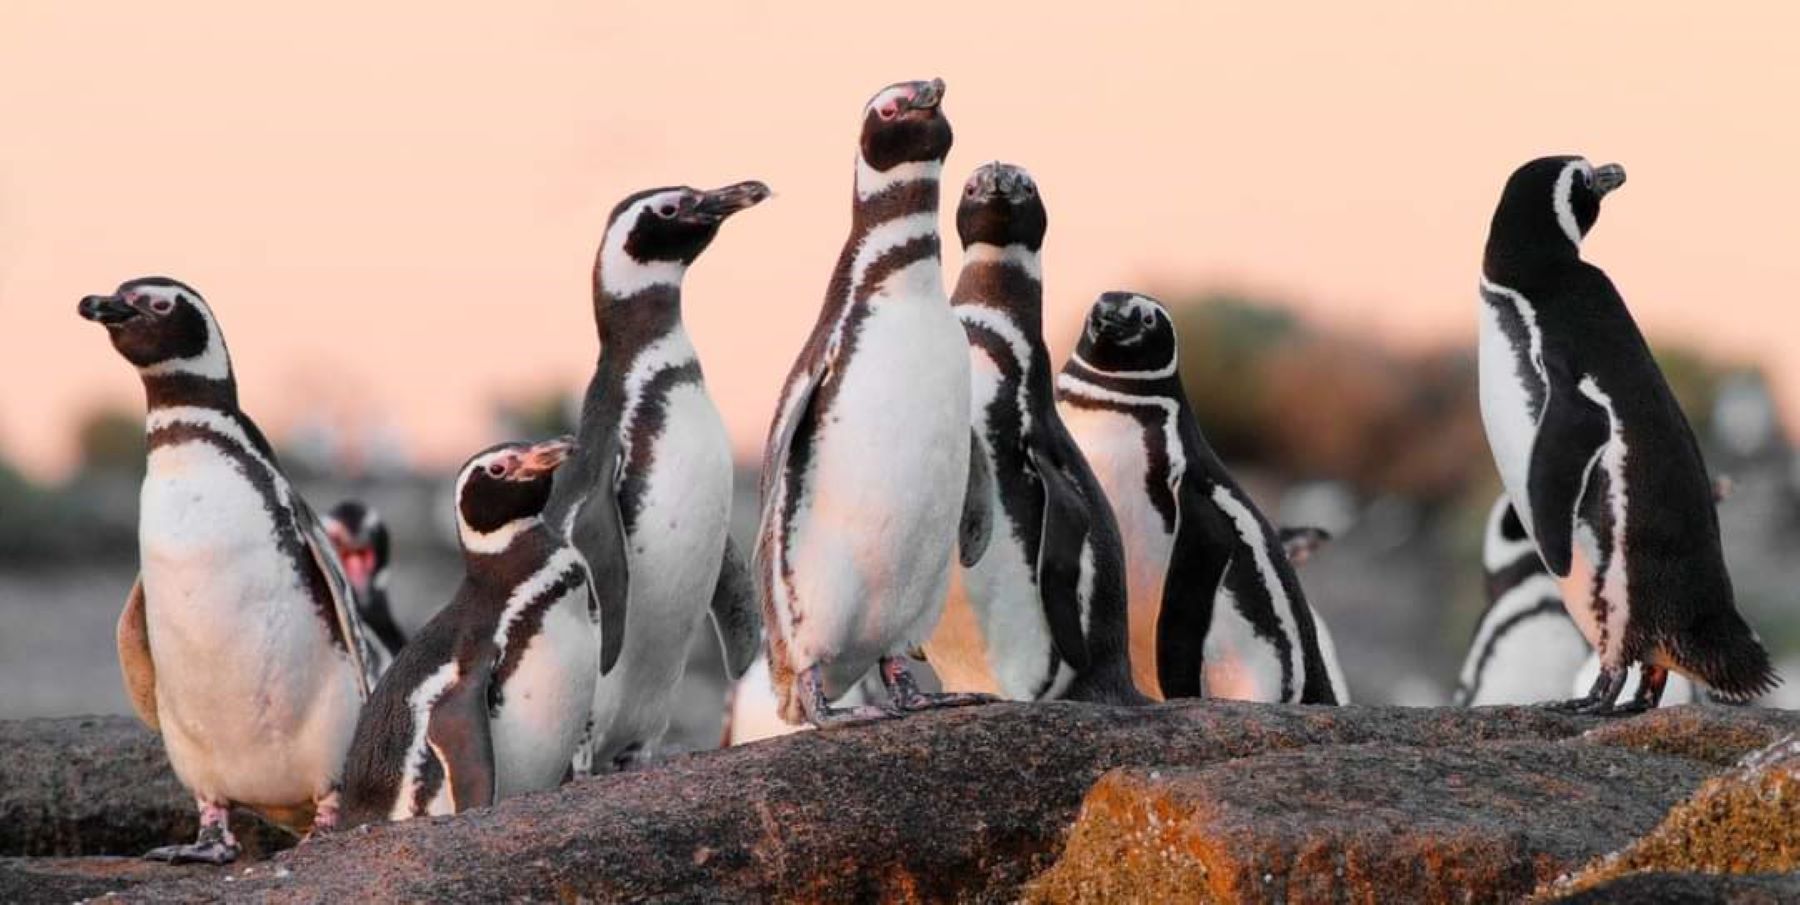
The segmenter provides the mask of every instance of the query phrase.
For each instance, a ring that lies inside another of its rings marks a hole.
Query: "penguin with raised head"
[[[1496,464],[1520,522],[1559,584],[1564,603],[1602,662],[1590,693],[1560,706],[1589,714],[1644,709],[1658,704],[1670,669],[1688,676],[1725,700],[1745,700],[1778,683],[1765,650],[1737,611],[1722,552],[1711,484],[1696,439],[1623,300],[1605,273],[1579,257],[1581,243],[1596,221],[1603,198],[1625,182],[1625,170],[1616,164],[1596,167],[1581,157],[1543,157],[1517,168],[1506,184],[1492,219],[1481,275],[1479,374],[1482,416]],[[1630,664],[1643,663],[1646,677],[1627,706],[1616,707]]]
[[[967,337],[971,379],[970,415],[977,440],[975,468],[990,478],[972,489],[964,506],[986,508],[986,525],[974,514],[963,525],[983,527],[982,534],[961,537],[960,553],[972,621],[943,619],[925,651],[946,688],[991,690],[1013,700],[1071,699],[1109,703],[1145,702],[1132,683],[1128,646],[1123,551],[1107,498],[1056,409],[1053,369],[1042,338],[1042,250],[1048,215],[1036,183],[1025,169],[996,161],[978,168],[964,186],[956,217],[965,260],[950,301]],[[979,638],[950,638],[972,626]]]
[[[928,639],[943,609],[967,486],[972,481],[968,342],[943,290],[938,225],[940,178],[953,133],[941,107],[945,84],[937,80],[894,83],[878,92],[863,106],[850,231],[833,273],[819,318],[780,395],[765,454],[755,574],[763,602],[771,675],[783,719],[819,724],[892,715],[872,706],[838,709],[828,703],[877,666],[897,711],[985,700],[982,696],[921,694],[905,662],[906,653]]]
[[[231,359],[215,316],[198,291],[174,279],[147,277],[124,282],[112,294],[87,296],[79,303],[80,316],[104,326],[115,349],[137,369],[145,390],[148,458],[139,511],[140,572],[118,624],[118,649],[129,699],[139,717],[162,736],[171,766],[200,809],[200,828],[195,843],[157,848],[145,857],[174,862],[228,863],[240,850],[228,824],[231,806],[249,808],[288,828],[326,830],[338,821],[340,773],[362,703],[373,681],[372,662],[347,579],[317,517],[289,484],[263,434],[239,406]]]
[[[1544,703],[1561,700],[1590,688],[1599,670],[1598,654],[1588,644],[1564,606],[1558,583],[1548,572],[1504,492],[1491,508],[1484,530],[1483,563],[1488,606],[1479,621],[1463,665],[1453,703],[1460,706]],[[1662,707],[1690,703],[1696,698],[1692,685],[1681,675],[1671,675],[1662,699]],[[1634,694],[1640,680],[1640,669],[1632,666],[1622,694]]]
[[[1202,435],[1179,379],[1177,338],[1169,312],[1153,298],[1128,292],[1107,292],[1093,304],[1077,348],[1057,379],[1061,414],[1113,504],[1125,549],[1134,672],[1142,689],[1164,698],[1201,696],[1268,702],[1346,704],[1347,693],[1325,625],[1306,601],[1281,536],[1228,473]]]
[[[345,769],[344,807],[349,824],[456,813],[523,792],[554,787],[562,781],[586,726],[598,672],[599,642],[591,613],[596,604],[584,561],[563,535],[541,518],[555,472],[571,453],[569,437],[534,444],[502,443],[476,454],[457,473],[454,501],[466,574],[454,598],[424,626],[380,681],[358,724]]]
[[[649,760],[668,728],[676,689],[685,671],[689,639],[710,609],[731,678],[742,674],[756,654],[760,624],[752,583],[728,535],[734,469],[729,437],[703,380],[700,362],[682,321],[682,284],[686,271],[711,244],[725,219],[766,199],[770,190],[761,182],[744,182],[705,192],[684,186],[645,190],[629,196],[613,209],[597,253],[593,276],[593,306],[602,350],[583,405],[575,457],[557,478],[546,518],[566,532],[590,564],[601,591],[603,676],[595,687],[591,734],[578,753],[577,772],[628,766]]]
[[[386,523],[372,506],[359,500],[343,500],[323,517],[324,526],[356,596],[356,605],[363,623],[378,644],[372,646],[382,669],[391,663],[406,641],[392,614],[388,594],[391,538]]]

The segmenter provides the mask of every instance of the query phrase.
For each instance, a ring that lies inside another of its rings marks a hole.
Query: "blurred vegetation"
[[[495,416],[503,436],[509,439],[534,440],[576,433],[579,417],[578,400],[572,400],[567,392],[559,386],[538,389],[500,401],[496,406]]]

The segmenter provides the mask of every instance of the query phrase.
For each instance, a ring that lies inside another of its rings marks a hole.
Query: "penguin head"
[[[360,598],[366,598],[372,591],[386,583],[390,541],[388,529],[376,510],[361,501],[352,499],[341,502],[322,519],[324,528],[336,551],[347,575]]]
[[[964,185],[956,219],[959,236],[964,248],[980,243],[1001,247],[1020,245],[1033,252],[1041,249],[1047,226],[1047,214],[1035,181],[1024,168],[996,161],[977,168]]]
[[[562,437],[533,444],[514,442],[501,443],[474,455],[460,470],[456,484],[455,502],[457,510],[459,538],[466,550],[482,553],[499,553],[520,533],[538,522],[550,495],[554,473],[568,458],[574,449],[573,437]]]
[[[1167,371],[1172,376],[1177,360],[1176,336],[1171,316],[1163,305],[1151,297],[1131,292],[1114,291],[1103,293],[1094,303],[1087,318],[1077,351],[1080,358],[1091,368],[1102,373],[1147,372]]]
[[[1577,254],[1582,241],[1597,221],[1602,199],[1627,181],[1624,168],[1617,163],[1596,166],[1580,156],[1548,156],[1531,161],[1516,169],[1506,184],[1492,221],[1489,240],[1489,252],[1517,255],[1545,254],[1559,257]]]
[[[121,283],[112,295],[86,295],[77,306],[80,317],[105,326],[115,349],[145,376],[185,374],[223,381],[231,376],[229,357],[221,333],[209,307],[197,292],[182,282],[162,277],[144,277]]]
[[[907,163],[941,163],[950,150],[953,138],[951,127],[941,108],[946,88],[942,79],[895,83],[876,93],[865,105],[860,140],[860,155],[863,165],[878,173],[885,173]]]
[[[652,286],[678,284],[683,272],[709,247],[724,220],[769,198],[772,191],[762,182],[746,181],[711,190],[698,190],[684,185],[643,190],[619,202],[611,212],[596,263],[596,286],[616,297],[627,297]]]

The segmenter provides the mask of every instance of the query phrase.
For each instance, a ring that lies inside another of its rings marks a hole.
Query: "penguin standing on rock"
[[[1100,485],[1058,415],[1050,360],[1042,339],[1041,251],[1047,224],[1046,208],[1035,183],[1025,169],[997,162],[979,167],[966,183],[956,216],[965,261],[951,301],[967,337],[972,381],[970,411],[978,443],[971,471],[989,478],[970,486],[960,552],[979,639],[947,639],[964,622],[944,619],[926,650],[946,688],[981,687],[1018,701],[1063,698],[1111,703],[1142,703],[1145,699],[1133,685],[1129,660],[1123,554],[1114,518]]]
[[[1116,512],[1125,547],[1131,615],[1132,659],[1141,689],[1157,689],[1164,698],[1200,696],[1268,702],[1323,704],[1347,703],[1347,694],[1326,627],[1306,602],[1281,536],[1232,478],[1204,440],[1180,384],[1175,330],[1167,309],[1150,297],[1109,291],[1094,303],[1078,347],[1057,379],[1062,417],[1088,458]]]
[[[1580,157],[1546,157],[1524,164],[1509,178],[1494,214],[1484,255],[1480,294],[1479,394],[1486,433],[1510,501],[1550,572],[1557,577],[1567,610],[1600,657],[1601,669],[1589,694],[1560,706],[1580,712],[1600,713],[1656,707],[1671,669],[1698,681],[1723,700],[1745,700],[1778,683],[1765,650],[1737,611],[1723,557],[1711,485],[1696,440],[1624,302],[1604,272],[1580,259],[1580,243],[1597,220],[1602,198],[1625,182],[1625,169],[1615,164],[1596,167]],[[1637,693],[1624,708],[1614,707],[1633,663],[1646,667]]]
[[[969,357],[966,338],[942,288],[938,223],[940,176],[953,134],[941,107],[945,84],[938,80],[897,83],[882,89],[863,107],[851,230],[835,267],[818,321],[785,383],[770,430],[761,483],[762,503],[755,567],[767,628],[771,677],[783,720],[819,724],[892,715],[870,706],[839,710],[828,703],[877,666],[898,711],[987,700],[984,696],[922,694],[905,666],[905,653],[927,640],[943,609],[971,464]]]
[[[341,502],[323,517],[324,526],[356,596],[356,604],[363,623],[377,642],[375,653],[382,669],[391,663],[406,641],[392,614],[387,591],[390,560],[390,536],[386,524],[375,509],[362,501],[352,499]]]
[[[455,507],[466,575],[455,597],[406,646],[375,691],[356,730],[345,771],[344,806],[349,824],[455,813],[521,792],[555,787],[562,781],[587,723],[598,669],[599,645],[592,619],[593,587],[579,553],[540,518],[557,468],[568,458],[572,443],[566,438],[531,445],[505,443],[483,451],[466,462],[456,480]]]
[[[146,391],[148,461],[140,501],[140,573],[118,624],[118,648],[129,699],[139,717],[162,736],[171,766],[198,803],[201,825],[195,843],[157,848],[146,857],[174,862],[229,863],[240,850],[229,826],[229,808],[241,805],[291,829],[328,830],[338,821],[340,774],[361,705],[373,681],[372,664],[348,582],[320,522],[286,480],[264,435],[239,406],[231,360],[215,317],[199,293],[179,281],[153,277],[127,281],[112,294],[88,296],[79,305],[80,316],[104,326],[115,349],[137,369]]]
[[[709,607],[732,679],[742,674],[756,654],[760,626],[751,579],[727,535],[735,474],[730,445],[721,417],[706,390],[697,354],[682,323],[682,283],[687,269],[710,246],[725,219],[763,201],[771,193],[761,182],[745,182],[709,191],[674,186],[635,193],[614,207],[596,257],[592,297],[602,350],[580,415],[579,450],[557,479],[545,518],[566,532],[588,562],[601,589],[602,678],[595,687],[591,733],[576,758],[577,773],[647,762],[669,727],[674,695],[685,670],[689,641]]]

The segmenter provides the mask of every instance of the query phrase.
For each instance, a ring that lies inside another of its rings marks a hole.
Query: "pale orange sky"
[[[1626,164],[1631,184],[1609,200],[1587,255],[1610,272],[1652,337],[1679,338],[1771,365],[1790,413],[1800,398],[1800,269],[1794,211],[1800,204],[1800,66],[1792,55],[1800,6],[1726,14],[1688,4],[1322,5],[1301,12],[1272,4],[1052,4],[628,3],[317,3],[291,16],[224,0],[147,5],[9,0],[0,11],[0,451],[47,478],[67,467],[73,416],[102,401],[142,406],[135,376],[73,308],[80,296],[150,272],[188,280],[213,302],[234,353],[246,409],[277,436],[316,411],[392,422],[428,464],[455,462],[486,440],[493,400],[551,385],[580,387],[595,354],[586,277],[605,214],[621,195],[651,185],[765,179],[778,197],[731,222],[688,279],[686,318],[740,452],[757,451],[780,380],[812,322],[846,225],[857,112],[868,95],[891,80],[944,76],[956,139],[948,181],[995,157],[1028,166],[1050,206],[1047,331],[1060,357],[1088,300],[1104,288],[1235,283],[1278,292],[1326,322],[1407,344],[1472,341],[1478,256],[1498,188],[1515,164],[1544,153],[1574,152]]]

